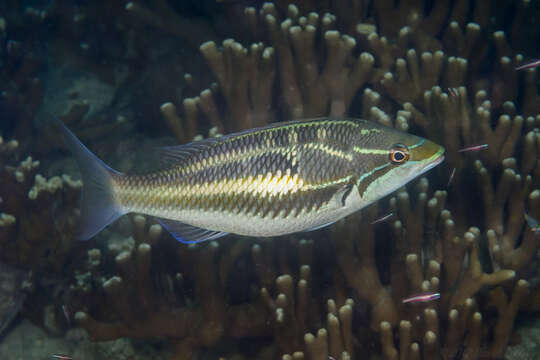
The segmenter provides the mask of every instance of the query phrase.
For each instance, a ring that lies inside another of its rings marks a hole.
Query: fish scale
[[[322,122],[316,126],[300,124],[295,128],[291,129],[297,136],[281,130],[256,133],[232,141],[210,142],[208,148],[200,152],[197,157],[180,162],[178,166],[162,172],[161,176],[156,174],[137,177],[118,177],[114,186],[118,195],[119,203],[126,208],[142,209],[150,205],[154,215],[159,216],[169,209],[168,192],[177,199],[180,209],[194,209],[198,206],[207,211],[233,211],[231,204],[235,197],[241,198],[240,192],[253,198],[252,209],[246,208],[246,213],[259,214],[263,217],[267,216],[272,208],[279,210],[283,208],[275,202],[287,203],[283,198],[290,194],[290,187],[279,197],[270,195],[276,183],[282,180],[275,177],[276,172],[289,173],[292,178],[296,175],[309,181],[303,181],[301,186],[297,181],[294,190],[302,192],[304,196],[297,200],[298,212],[303,210],[309,212],[316,203],[325,204],[330,196],[320,189],[313,190],[309,186],[334,181],[347,175],[344,162],[340,161],[341,167],[333,166],[335,157],[315,145],[321,140],[317,136],[317,129],[324,127],[329,136],[324,139],[326,149],[330,149],[337,154],[343,153],[342,146],[336,146],[336,141],[344,138],[343,133],[356,125],[349,122],[344,128],[328,122]],[[243,183],[228,182],[227,184],[237,188],[236,196],[227,197],[228,187],[222,183],[229,179],[244,179]],[[245,180],[246,172],[234,161],[227,162],[227,159],[242,158],[242,164],[251,170],[252,181]],[[297,163],[301,157],[306,159],[302,166],[301,174],[297,164],[293,165],[294,159]],[[247,192],[248,188],[256,188],[261,184],[266,191],[257,192],[253,191]],[[206,191],[211,189],[219,192],[210,197],[201,186],[206,185]],[[145,194],[138,197],[124,197],[123,193],[132,194]],[[296,148],[296,156],[290,156],[291,151]],[[281,146],[278,148],[264,146],[265,144]],[[285,206],[291,211],[294,206]],[[290,213],[282,213],[286,217]],[[300,146],[305,143],[310,146]],[[294,138],[297,142],[291,143]],[[257,180],[261,175],[263,179]]]
[[[334,122],[323,121],[316,124],[298,123],[287,132],[283,129],[263,131],[236,139],[209,142],[208,147],[191,160],[187,159],[176,167],[165,171],[161,175],[155,174],[140,177],[118,178],[116,186],[120,204],[125,207],[143,210],[149,206],[149,214],[161,217],[171,214],[169,199],[172,195],[177,201],[179,211],[200,209],[209,212],[229,212],[234,213],[232,204],[241,199],[243,195],[251,199],[250,206],[244,209],[245,214],[265,218],[279,213],[283,217],[303,212],[308,214],[329,202],[336,187],[343,185],[353,168],[352,154],[343,150],[344,144],[349,143],[359,126],[352,122]],[[277,180],[274,175],[278,171],[303,179],[301,183],[297,179],[292,190],[299,192],[303,195],[294,197],[294,204],[287,204],[291,189],[287,189],[278,197],[271,194]],[[238,180],[247,174],[243,171],[234,171],[239,168],[234,161],[226,161],[238,157],[242,158],[242,163],[253,170],[251,180],[243,178],[243,182],[226,181],[232,179]],[[124,200],[122,195],[125,190],[130,194],[145,194]],[[316,135],[322,127],[325,131],[326,135],[322,140]],[[315,186],[329,183],[328,188]],[[287,156],[295,149],[296,156]],[[289,211],[280,212],[283,207]],[[177,176],[168,176],[171,172]],[[337,162],[341,166],[334,166]],[[271,145],[281,146],[276,148]]]
[[[179,238],[196,241],[212,239],[227,233],[256,236],[274,236],[317,228],[333,222],[377,200],[442,161],[444,148],[427,140],[364,120],[322,118],[277,124],[180,146],[163,148],[162,157],[167,166],[162,170],[146,175],[125,175],[110,169],[92,154],[64,127],[64,138],[82,165],[83,176],[91,177],[90,187],[83,191],[82,213],[89,213],[108,204],[110,210],[99,215],[89,216],[84,224],[83,238],[95,234],[95,222],[109,223],[124,213],[137,212],[157,217],[165,227]],[[390,151],[398,145],[410,149],[409,161],[401,165],[390,162]]]

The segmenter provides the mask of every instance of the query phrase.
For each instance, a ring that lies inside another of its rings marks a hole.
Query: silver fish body
[[[139,176],[121,174],[107,167],[84,148],[82,153],[77,139],[65,128],[64,136],[82,166],[83,178],[90,177],[89,186],[84,188],[82,210],[84,216],[82,238],[88,238],[122,214],[136,212],[154,216],[182,242],[195,242],[216,238],[227,233],[251,236],[270,237],[319,228],[332,223],[380,199],[444,160],[444,149],[431,141],[365,120],[322,118],[281,123],[220,137],[163,149],[162,154],[168,165],[163,170]],[[97,217],[91,213],[99,210],[104,214]]]

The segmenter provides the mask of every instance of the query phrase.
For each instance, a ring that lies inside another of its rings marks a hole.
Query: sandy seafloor
[[[103,342],[91,342],[82,329],[72,329],[63,337],[52,337],[43,330],[25,319],[17,322],[5,335],[0,342],[0,359],[7,360],[39,360],[52,359],[52,354],[63,354],[71,356],[75,360],[133,360],[152,359],[159,360],[163,359],[154,349],[144,343],[140,343],[127,339]]]

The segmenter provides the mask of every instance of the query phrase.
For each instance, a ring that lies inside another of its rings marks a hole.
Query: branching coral
[[[94,249],[88,251],[87,275],[80,273],[71,287],[69,307],[78,311],[74,319],[96,340],[108,340],[123,337],[146,338],[160,336],[170,342],[170,359],[192,359],[199,348],[214,346],[221,340],[273,336],[275,343],[274,355],[290,352],[295,359],[306,354],[307,358],[320,359],[320,350],[336,358],[348,359],[353,353],[352,317],[353,301],[347,298],[341,306],[331,299],[326,302],[327,311],[319,313],[320,299],[315,300],[309,262],[313,261],[312,241],[297,242],[297,260],[270,243],[251,246],[251,259],[257,276],[239,287],[261,287],[260,297],[248,290],[248,303],[225,293],[229,279],[238,263],[246,260],[249,250],[244,241],[222,246],[215,242],[201,246],[179,247],[163,235],[160,225],[149,225],[143,216],[133,216],[132,236],[120,248],[115,240],[104,252]],[[115,272],[107,275],[105,266],[108,256],[114,256]],[[296,285],[292,268],[297,263],[304,264],[300,268]],[[171,273],[169,267],[172,262],[179,272]],[[327,318],[326,329],[321,329],[323,316]],[[284,275],[276,276],[276,264]],[[318,330],[316,338],[309,333]]]
[[[2,261],[12,265],[35,269],[58,271],[62,267],[71,248],[71,243],[78,218],[78,213],[76,208],[81,182],[72,180],[68,175],[58,176],[47,179],[37,173],[40,162],[32,159],[29,155],[23,161],[18,141],[14,140],[4,142],[0,136],[0,157],[2,164],[0,172],[1,224],[0,240],[3,250],[1,255]],[[66,207],[59,207],[59,204],[66,204]]]
[[[487,355],[496,358],[502,356],[501,341],[507,341],[516,315],[516,310],[527,290],[527,281],[518,280],[512,297],[515,301],[509,308],[509,312],[501,311],[508,306],[503,286],[516,277],[515,270],[503,269],[487,274],[482,268],[479,251],[480,245],[480,230],[473,227],[461,237],[456,235],[455,225],[449,210],[443,210],[445,194],[440,192],[427,201],[427,183],[419,187],[416,207],[426,207],[424,211],[412,208],[407,193],[400,193],[393,202],[399,218],[393,225],[397,244],[402,244],[394,255],[396,259],[405,259],[395,263],[392,272],[392,290],[396,302],[412,293],[428,292],[440,292],[442,297],[439,304],[416,305],[402,304],[397,305],[402,319],[399,326],[400,342],[398,350],[393,343],[392,328],[388,322],[381,322],[381,342],[386,359],[395,359],[418,358],[422,352],[425,358],[454,358],[459,352],[466,358],[476,358]],[[491,318],[483,320],[497,323],[493,341],[487,346],[482,339],[483,317],[478,301],[486,301],[479,291],[486,286],[495,289],[488,293],[488,301],[495,301],[500,306],[496,320]],[[426,214],[420,217],[411,214]],[[424,230],[432,233],[423,235]]]
[[[331,234],[336,238],[334,284],[324,295],[337,301],[328,310],[327,330],[319,330],[323,325],[319,312],[310,310],[318,303],[312,281],[315,261],[300,261],[298,277],[287,262],[272,260],[273,246],[266,244],[252,246],[252,255],[268,323],[264,335],[271,335],[286,359],[353,356],[350,338],[355,336],[357,344],[365,341],[364,333],[379,334],[381,352],[385,358],[472,358],[501,356],[508,341],[517,311],[527,292],[526,269],[534,259],[537,243],[534,232],[525,228],[524,211],[537,219],[537,145],[536,70],[516,74],[512,68],[524,58],[513,53],[503,32],[496,32],[487,38],[486,6],[476,2],[470,17],[462,2],[452,8],[443,2],[424,13],[425,3],[381,2],[375,6],[375,26],[359,24],[353,37],[334,30],[339,27],[333,15],[312,13],[302,16],[296,6],[276,7],[266,3],[259,11],[249,7],[245,13],[255,44],[245,46],[231,39],[224,40],[220,48],[215,41],[205,42],[200,49],[218,83],[196,96],[183,101],[183,111],[178,111],[173,103],[164,103],[161,109],[176,137],[183,142],[195,138],[201,118],[219,133],[262,125],[278,120],[331,114],[339,116],[360,111],[362,116],[404,130],[411,128],[446,146],[448,170],[456,168],[455,181],[447,190],[430,193],[427,180],[419,181],[415,197],[401,191],[390,203],[397,220],[392,224],[393,242],[385,245],[392,254],[382,267],[376,238],[380,236],[369,223],[375,218],[376,206],[366,211],[359,226],[353,217]],[[352,325],[351,335],[338,325],[350,321],[337,315],[336,308],[349,309],[345,299],[352,295],[357,303],[367,304],[371,330]],[[426,291],[442,293],[440,302],[421,305],[402,304],[402,299],[412,294]],[[497,78],[489,84],[478,69],[491,47],[500,61],[492,63]],[[457,153],[460,148],[475,143],[487,144],[489,149],[479,154]],[[474,208],[455,194],[479,194],[482,199]],[[383,10],[405,14],[398,22],[389,23],[382,15]],[[222,262],[220,276],[226,276],[237,257]],[[214,320],[228,333],[221,311],[216,311]],[[355,99],[361,99],[361,106],[353,107]],[[213,245],[204,250],[212,256]],[[193,346],[213,344],[216,339]],[[211,281],[224,285],[224,278]],[[399,333],[399,344],[393,340]],[[128,259],[137,258],[135,251]]]
[[[284,354],[282,360],[299,360],[303,359],[316,360],[325,360],[331,358],[339,360],[346,360],[354,358],[353,353],[352,320],[353,308],[354,304],[352,300],[348,300],[347,303],[338,309],[334,301],[329,299],[328,304],[327,327],[319,329],[316,334],[308,333],[304,336],[304,340],[305,352],[298,351],[291,354]]]
[[[366,234],[366,237],[359,238],[355,235],[358,233],[354,222],[344,224],[348,229],[335,235],[337,243],[336,259],[349,287],[353,288],[359,298],[368,302],[371,307],[371,329],[377,329],[382,320],[394,325],[398,322],[398,317],[389,292],[381,283],[375,263],[374,250],[374,233],[365,227],[370,227],[369,222],[362,222],[360,233]]]
[[[158,257],[163,255],[164,249],[158,250],[160,255],[155,253],[162,230],[158,224],[147,227],[145,218],[137,215],[134,219],[134,239],[132,247],[121,251],[114,259],[116,269],[118,273],[107,278],[103,277],[101,299],[94,299],[95,303],[90,304],[74,294],[73,303],[97,306],[92,312],[99,311],[98,315],[104,319],[95,318],[89,310],[76,312],[75,320],[86,329],[94,340],[108,340],[124,337],[144,338],[160,336],[169,339],[172,345],[171,359],[191,359],[197,348],[204,346],[212,346],[224,336],[237,337],[264,335],[265,316],[259,304],[250,304],[229,306],[223,301],[225,297],[219,279],[220,273],[214,262],[219,253],[219,245],[214,242],[204,246],[178,247],[178,261],[186,272],[168,273],[158,273],[161,279],[154,278],[158,265]],[[98,304],[110,304],[111,308],[103,307]]]
[[[177,23],[182,16],[167,0],[128,4],[119,27],[131,44],[121,51],[131,61],[140,60],[145,24],[198,45],[215,82],[202,91],[191,85],[194,77],[185,75],[186,93],[176,89],[160,108],[174,136],[183,144],[206,132],[213,136],[278,121],[317,116],[351,116],[367,118],[406,131],[410,130],[445,146],[447,159],[435,181],[419,180],[414,190],[401,190],[389,201],[394,217],[391,226],[369,224],[376,218],[377,206],[370,207],[359,217],[350,217],[327,232],[302,234],[302,239],[274,239],[253,244],[245,238],[187,247],[172,242],[157,225],[149,225],[144,217],[133,217],[132,239],[115,249],[114,230],[109,233],[109,244],[91,250],[85,265],[74,265],[75,276],[67,297],[70,307],[78,311],[75,319],[96,341],[121,337],[146,338],[162,337],[169,341],[171,358],[194,358],[199,349],[209,347],[223,351],[217,344],[257,338],[256,350],[235,349],[252,358],[263,358],[261,348],[271,345],[265,356],[289,359],[347,359],[381,355],[387,359],[502,358],[520,308],[539,309],[535,267],[539,241],[535,231],[525,222],[524,213],[540,220],[540,160],[538,70],[515,71],[527,58],[513,48],[528,1],[507,5],[512,19],[498,20],[496,10],[487,2],[349,1],[349,10],[334,2],[301,2],[297,6],[285,1],[244,10],[250,45],[231,39],[222,40],[203,34],[186,36],[187,23]],[[73,236],[74,204],[80,184],[65,176],[47,180],[37,175],[37,162],[20,156],[27,151],[12,141],[0,143],[0,157],[7,166],[0,169],[1,225],[0,241],[7,247],[1,259],[25,265],[49,248],[64,249]],[[0,75],[12,85],[3,97],[21,115],[12,132],[26,135],[42,93],[29,58],[16,56],[17,45],[12,43],[10,62]],[[110,117],[85,117],[90,108],[83,102],[67,111],[63,119],[87,142],[119,129],[124,121],[109,123]],[[421,292],[440,292],[438,302],[403,304],[402,299]],[[458,152],[462,147],[484,143],[489,147],[481,152]],[[61,200],[63,204],[54,217],[47,211]],[[49,260],[60,268],[67,253]],[[102,153],[114,144],[106,140],[100,147]],[[453,183],[446,177],[455,170]],[[104,65],[95,71],[103,75]]]
[[[288,119],[319,116],[329,113],[338,116],[346,114],[357,92],[371,77],[374,60],[369,53],[363,52],[357,55],[356,39],[332,29],[336,18],[329,14],[320,17],[317,13],[311,13],[307,16],[299,16],[299,11],[293,4],[288,7],[287,18],[281,21],[273,4],[267,2],[258,13],[254,8],[246,8],[246,15],[255,33],[265,34],[271,46],[259,41],[246,48],[232,39],[223,40],[221,51],[213,40],[202,44],[201,51],[218,82],[219,88],[203,90],[197,98],[184,100],[185,126],[180,124],[181,120],[169,104],[161,106],[166,118],[175,134],[185,127],[188,139],[193,137],[193,128],[199,113],[205,117],[212,126],[217,127],[219,132],[250,128],[263,125],[281,118]],[[225,117],[218,112],[217,95],[222,95],[226,105]],[[276,104],[274,83],[278,84],[280,96]],[[283,114],[271,112],[277,106]],[[186,136],[181,136],[179,140],[185,140]]]

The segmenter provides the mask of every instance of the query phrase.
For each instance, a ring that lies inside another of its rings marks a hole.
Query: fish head
[[[382,126],[376,125],[364,138],[360,138],[355,150],[360,172],[358,179],[358,188],[359,194],[364,204],[368,204],[374,202],[398,189],[417,177],[425,173],[443,161],[445,148],[427,139],[418,136]]]

